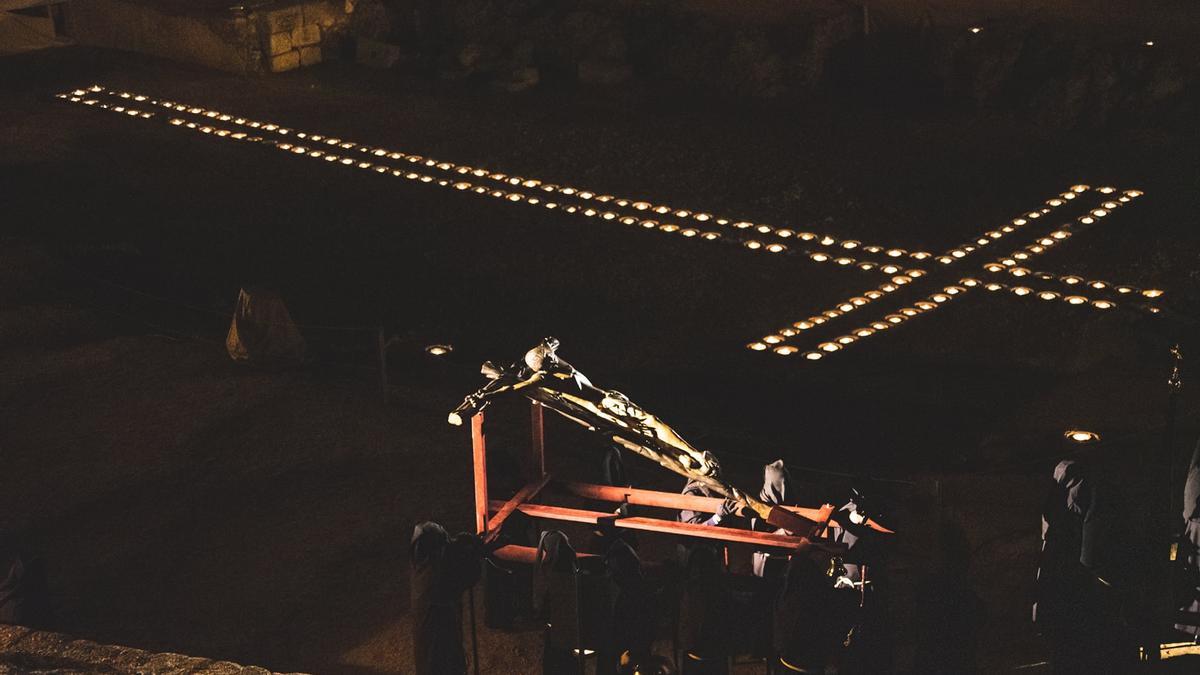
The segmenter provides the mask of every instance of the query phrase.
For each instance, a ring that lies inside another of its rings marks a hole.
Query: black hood
[[[540,569],[548,569],[560,572],[573,572],[576,568],[576,553],[570,543],[566,534],[557,530],[543,532],[539,541],[537,551],[537,558]]]
[[[700,579],[709,580],[724,574],[724,569],[718,551],[710,545],[701,543],[693,546],[688,554],[686,562],[687,572],[687,577],[691,579]]]
[[[1085,468],[1073,460],[1064,460],[1055,467],[1053,474],[1053,478],[1065,500],[1063,503],[1066,509],[1080,516],[1086,516],[1091,507],[1090,486]]]
[[[415,526],[413,532],[410,544],[410,561],[413,566],[419,566],[427,564],[440,558],[445,550],[449,540],[446,530],[436,522],[426,521]]]
[[[618,587],[627,589],[643,580],[641,562],[635,551],[625,542],[617,539],[610,547],[605,557],[605,564],[613,581]]]

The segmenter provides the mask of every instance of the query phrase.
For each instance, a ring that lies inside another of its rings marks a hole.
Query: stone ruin
[[[61,675],[92,673],[140,674],[145,673],[189,673],[199,675],[273,675],[272,671],[256,666],[245,666],[234,663],[173,653],[158,653],[126,647],[100,644],[58,633],[34,630],[20,626],[0,624],[0,675],[23,673],[55,673]]]
[[[215,8],[180,6],[166,2],[145,3],[132,0],[89,0],[71,4],[66,12],[67,34],[81,44],[132,51],[239,73],[281,72],[319,63],[336,53],[354,7],[353,0],[320,0],[304,2],[275,2],[251,8],[238,5]]]

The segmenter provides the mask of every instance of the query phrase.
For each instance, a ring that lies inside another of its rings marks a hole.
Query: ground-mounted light
[[[1063,437],[1070,442],[1080,444],[1085,444],[1094,443],[1100,441],[1101,437],[1098,433],[1091,431],[1079,429],[1068,429],[1063,433]]]

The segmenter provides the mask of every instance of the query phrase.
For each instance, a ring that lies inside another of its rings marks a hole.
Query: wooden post
[[[486,441],[483,427],[484,421],[484,413],[478,412],[471,419],[474,479],[476,528],[477,533],[482,535],[486,532],[489,509],[486,458]]]
[[[544,407],[536,401],[531,401],[531,424],[532,430],[531,449],[527,469],[528,474],[527,478],[531,481],[541,479],[545,474],[544,425]]]

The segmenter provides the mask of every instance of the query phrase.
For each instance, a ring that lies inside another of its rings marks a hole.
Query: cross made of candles
[[[732,246],[757,254],[789,257],[800,261],[877,276],[870,288],[809,316],[802,316],[746,345],[749,350],[818,361],[980,290],[1099,311],[1127,308],[1157,313],[1162,290],[1031,269],[1036,259],[1108,218],[1143,194],[1140,190],[1074,185],[1037,206],[941,254],[871,243],[667,205],[644,198],[615,196],[476,166],[470,166],[253,119],[192,104],[94,85],[57,94],[58,99],[140,120],[156,120],[178,129],[223,140],[266,146],[295,157],[496,200],[715,245]],[[838,330],[861,315],[858,327]]]

